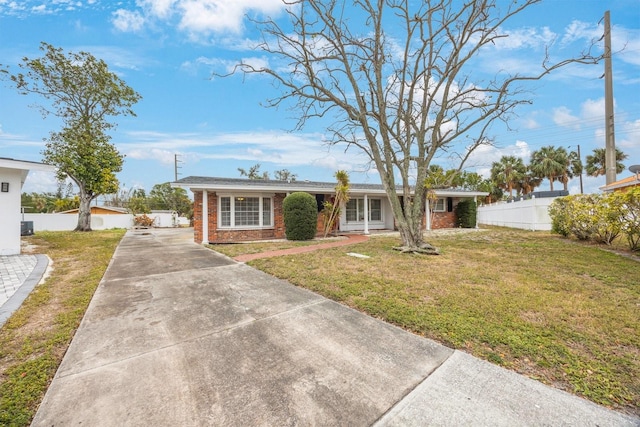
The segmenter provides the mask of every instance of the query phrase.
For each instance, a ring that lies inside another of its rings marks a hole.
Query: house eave
[[[205,190],[218,193],[289,193],[301,191],[316,194],[333,194],[335,191],[335,183],[329,183],[313,182],[305,181],[283,182],[276,181],[238,180],[232,183],[218,182],[189,182],[189,177],[185,179],[171,183],[171,187],[184,188],[192,191],[201,191]],[[363,184],[352,183],[348,192],[352,195],[387,195],[382,185]],[[435,194],[439,197],[459,197],[466,198],[487,196],[489,192],[443,189],[436,189]]]

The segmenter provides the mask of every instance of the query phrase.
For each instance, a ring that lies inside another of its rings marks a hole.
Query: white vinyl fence
[[[501,202],[489,205],[478,206],[478,224],[485,225],[491,225],[530,230],[537,231],[547,231],[551,230],[551,219],[548,212],[548,208],[555,198],[534,198],[511,202]]]
[[[34,234],[40,231],[65,231],[74,230],[77,224],[78,218],[78,214],[62,214],[58,213],[52,214],[30,213],[24,213],[21,221],[32,221]],[[133,227],[133,215],[129,214],[113,214],[109,215],[91,214],[91,227],[95,230],[101,230],[117,228],[123,228],[127,229]],[[183,217],[179,217],[174,220],[171,213],[148,213],[149,217],[154,219],[154,227],[174,227],[174,221],[178,225],[189,225],[188,219]]]

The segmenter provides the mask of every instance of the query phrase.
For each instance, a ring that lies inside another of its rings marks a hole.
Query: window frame
[[[356,224],[360,223],[364,223],[364,197],[358,198],[354,197],[349,199],[345,206],[345,219],[346,223]],[[368,209],[367,208],[368,220],[369,223],[384,223],[384,211],[383,207],[382,198],[374,197],[367,197]],[[374,200],[379,201],[380,205],[379,211],[380,213],[380,219],[372,220],[371,215],[372,210],[371,207],[371,202]],[[354,209],[348,209],[347,207],[350,203],[355,203],[355,215],[356,220],[350,220],[347,211],[353,212]]]
[[[274,227],[275,220],[274,215],[274,194],[250,193],[222,193],[217,195],[218,200],[217,209],[217,221],[218,229],[232,230],[270,229]],[[258,207],[257,217],[259,222],[258,225],[237,225],[236,216],[236,198],[258,198],[257,208]],[[268,204],[269,210],[269,219],[270,223],[265,225],[266,214],[265,210],[267,198],[269,200]],[[224,197],[229,199],[229,211],[222,211]],[[229,213],[229,225],[224,225],[222,220],[225,213]]]
[[[433,212],[446,212],[447,210],[447,205],[446,198],[437,198],[433,206]],[[442,207],[440,208],[438,207],[439,203],[442,203]]]

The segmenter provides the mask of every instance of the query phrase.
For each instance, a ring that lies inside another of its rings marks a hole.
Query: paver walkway
[[[0,328],[19,307],[33,289],[40,281],[48,265],[48,260],[47,256],[40,254],[35,255],[22,255],[0,256]]]
[[[317,250],[338,247],[360,243],[368,240],[369,237],[365,235],[346,235],[347,239],[313,245],[297,247],[279,250],[265,252],[252,254],[245,254],[234,257],[234,260],[240,262],[245,262],[257,259],[296,254],[312,252]]]

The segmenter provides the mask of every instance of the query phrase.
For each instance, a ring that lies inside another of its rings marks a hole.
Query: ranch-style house
[[[188,188],[194,195],[194,240],[199,243],[226,243],[285,238],[285,231],[282,209],[283,200],[289,194],[295,192],[307,192],[315,197],[318,205],[318,235],[323,231],[323,218],[320,213],[324,200],[331,200],[335,193],[335,183],[324,182],[235,179],[229,178],[188,176],[172,183],[174,187]],[[394,230],[394,219],[389,201],[381,184],[363,184],[351,183],[349,189],[349,201],[342,207],[337,232],[358,232],[367,234],[372,230]],[[455,227],[454,208],[461,199],[484,197],[488,193],[450,189],[434,190],[437,199],[432,209],[426,209],[423,221],[425,230]]]

